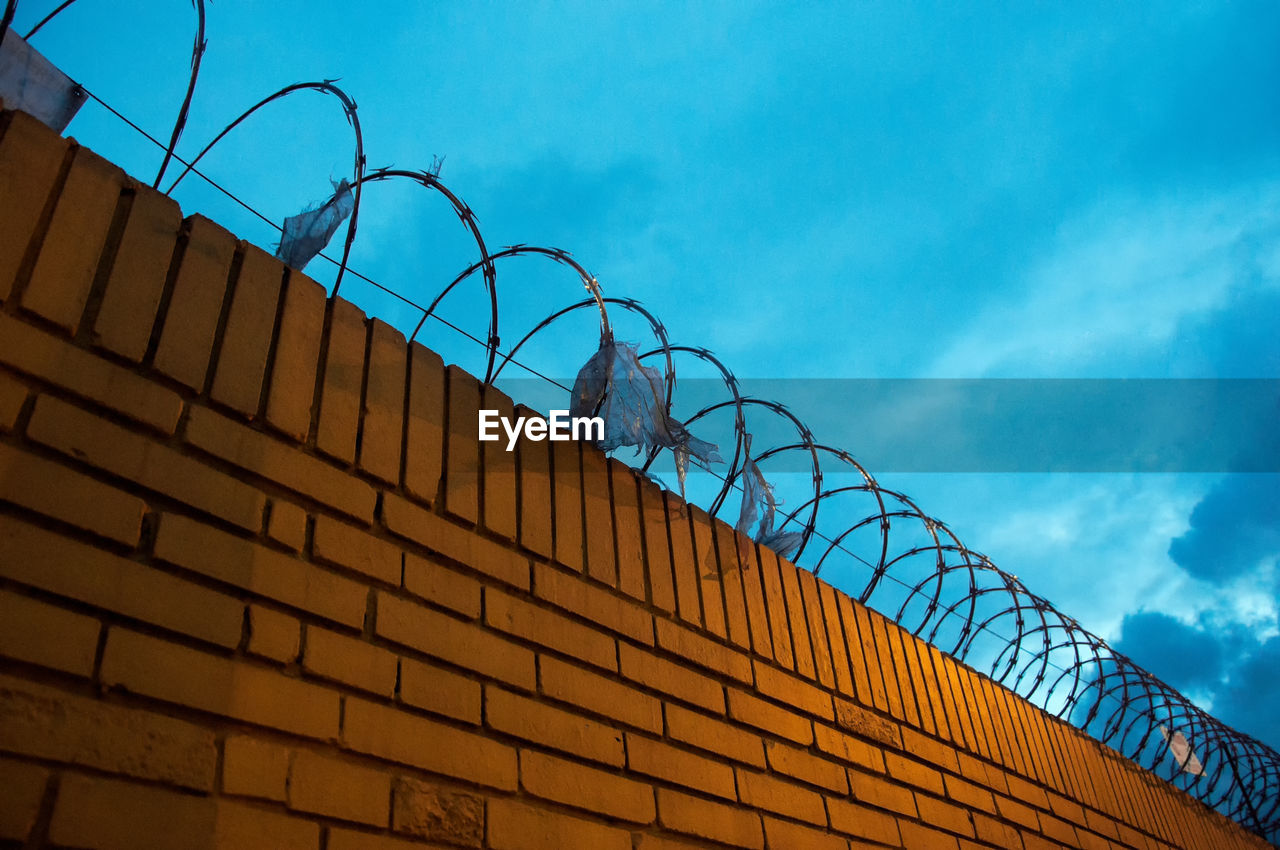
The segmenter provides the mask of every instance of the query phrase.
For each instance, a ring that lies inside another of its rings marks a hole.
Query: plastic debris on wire
[[[778,504],[771,485],[767,481],[751,456],[751,437],[748,433],[744,439],[743,496],[736,530],[746,537],[772,549],[780,556],[790,559],[799,548],[803,539],[802,533],[777,530],[773,528]],[[755,532],[750,531],[755,524]]]
[[[672,450],[682,496],[689,462],[693,460],[706,469],[712,463],[723,463],[715,445],[692,436],[683,424],[668,415],[663,399],[663,377],[656,368],[643,366],[638,360],[638,346],[623,342],[615,342],[610,335],[604,334],[598,349],[578,373],[572,391],[570,416],[600,416],[604,421],[604,438],[596,443],[605,452],[623,446],[635,446],[637,454],[657,448],[668,448]]]
[[[1175,730],[1171,732],[1169,728],[1162,724],[1159,727],[1162,735],[1168,744],[1175,761],[1183,772],[1199,776],[1204,775],[1204,767],[1186,737],[1181,731]]]
[[[347,180],[343,179],[334,185],[334,195],[315,209],[307,210],[285,219],[280,243],[275,256],[291,267],[300,271],[317,255],[324,249],[338,228],[352,213],[354,206],[354,198]]]
[[[57,132],[62,134],[87,98],[84,90],[10,28],[4,35],[0,47],[0,98],[7,108],[27,112]]]

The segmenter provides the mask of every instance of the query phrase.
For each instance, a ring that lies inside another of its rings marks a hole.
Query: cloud
[[[1121,629],[1121,638],[1115,643],[1115,648],[1170,685],[1185,693],[1201,690],[1213,691],[1220,683],[1230,659],[1227,643],[1236,643],[1227,633],[1210,633],[1201,628],[1188,625],[1165,613],[1146,611],[1125,616]]]
[[[1218,584],[1224,584],[1241,575],[1254,572],[1260,564],[1280,558],[1280,474],[1238,474],[1224,477],[1191,511],[1189,530],[1170,541],[1169,552],[1171,559],[1194,577]]]
[[[1228,682],[1218,693],[1214,702],[1214,713],[1224,722],[1267,743],[1274,748],[1280,749],[1280,691],[1280,636],[1270,638],[1231,671]]]

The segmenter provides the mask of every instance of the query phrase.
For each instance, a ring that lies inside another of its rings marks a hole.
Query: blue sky
[[[209,49],[181,151],[190,154],[252,102],[293,81],[338,77],[358,102],[370,164],[420,168],[443,155],[442,179],[475,209],[490,247],[520,242],[565,247],[598,276],[608,294],[638,298],[663,319],[674,341],[711,347],[739,376],[757,378],[1280,378],[1280,50],[1280,8],[1272,3],[1101,4],[611,4],[406,4],[219,0],[209,6]],[[1229,722],[1280,747],[1279,486],[1276,475],[902,474],[881,479],[948,523],[962,539]],[[32,41],[69,74],[157,135],[165,135],[183,92],[195,14],[181,3],[139,0],[126,20],[114,4],[81,0]],[[260,113],[208,157],[205,170],[276,221],[327,195],[330,180],[350,174],[351,134],[334,102],[306,93]],[[352,266],[423,301],[475,258],[475,248],[443,201],[409,185],[369,187]],[[583,295],[567,270],[526,258],[501,267],[504,338],[511,342],[542,315]],[[91,102],[69,132],[142,178],[153,174],[157,153]],[[596,347],[595,329],[585,313],[525,352],[531,365],[569,377]],[[187,212],[202,211],[244,237],[271,246],[273,232],[194,179],[175,193]],[[433,326],[424,341],[475,372],[484,366],[474,347]],[[445,315],[481,334],[478,286],[446,300]],[[401,324],[411,319],[387,301],[346,283],[343,291],[375,314]],[[15,28],[23,33],[54,4],[25,0]],[[619,316],[619,336],[639,339],[644,328]]]

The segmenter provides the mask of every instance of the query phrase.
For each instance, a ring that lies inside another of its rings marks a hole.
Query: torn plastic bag
[[[275,256],[291,267],[300,271],[317,255],[324,249],[338,228],[352,213],[355,201],[348,182],[344,179],[334,185],[334,195],[317,208],[305,211],[285,219],[280,243]]]
[[[0,43],[0,97],[6,108],[27,112],[57,132],[62,133],[88,97],[79,86],[10,28]]]
[[[1184,772],[1199,776],[1204,774],[1204,767],[1185,736],[1181,731],[1175,730],[1171,731],[1167,726],[1161,724],[1159,728],[1163,737],[1169,745],[1171,753],[1180,769]]]
[[[778,503],[773,493],[773,488],[764,477],[751,455],[751,436],[747,434],[744,440],[743,495],[738,522],[735,527],[740,534],[772,549],[779,555],[790,559],[803,541],[801,533],[777,530],[773,528]],[[756,525],[754,533],[750,530]]]

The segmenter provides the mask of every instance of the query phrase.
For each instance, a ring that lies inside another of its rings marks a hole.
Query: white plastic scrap
[[[1204,774],[1204,767],[1192,748],[1188,740],[1182,732],[1177,730],[1170,731],[1165,725],[1159,725],[1161,734],[1169,745],[1171,753],[1179,767],[1184,772],[1199,776]]]
[[[51,62],[33,48],[13,30],[9,28],[0,44],[0,97],[6,108],[27,112],[57,132],[62,133],[86,100],[85,92]]]
[[[342,222],[350,216],[354,207],[354,200],[348,181],[344,179],[334,185],[334,195],[318,207],[285,219],[280,243],[275,256],[293,268],[301,270],[318,254],[324,249]]]
[[[747,434],[744,441],[745,460],[743,471],[743,495],[739,518],[735,527],[737,531],[758,543],[767,546],[784,558],[791,558],[804,539],[800,533],[775,530],[773,526],[778,503],[773,493],[773,488],[764,477],[750,453],[751,437]],[[753,535],[750,529],[759,520]]]

